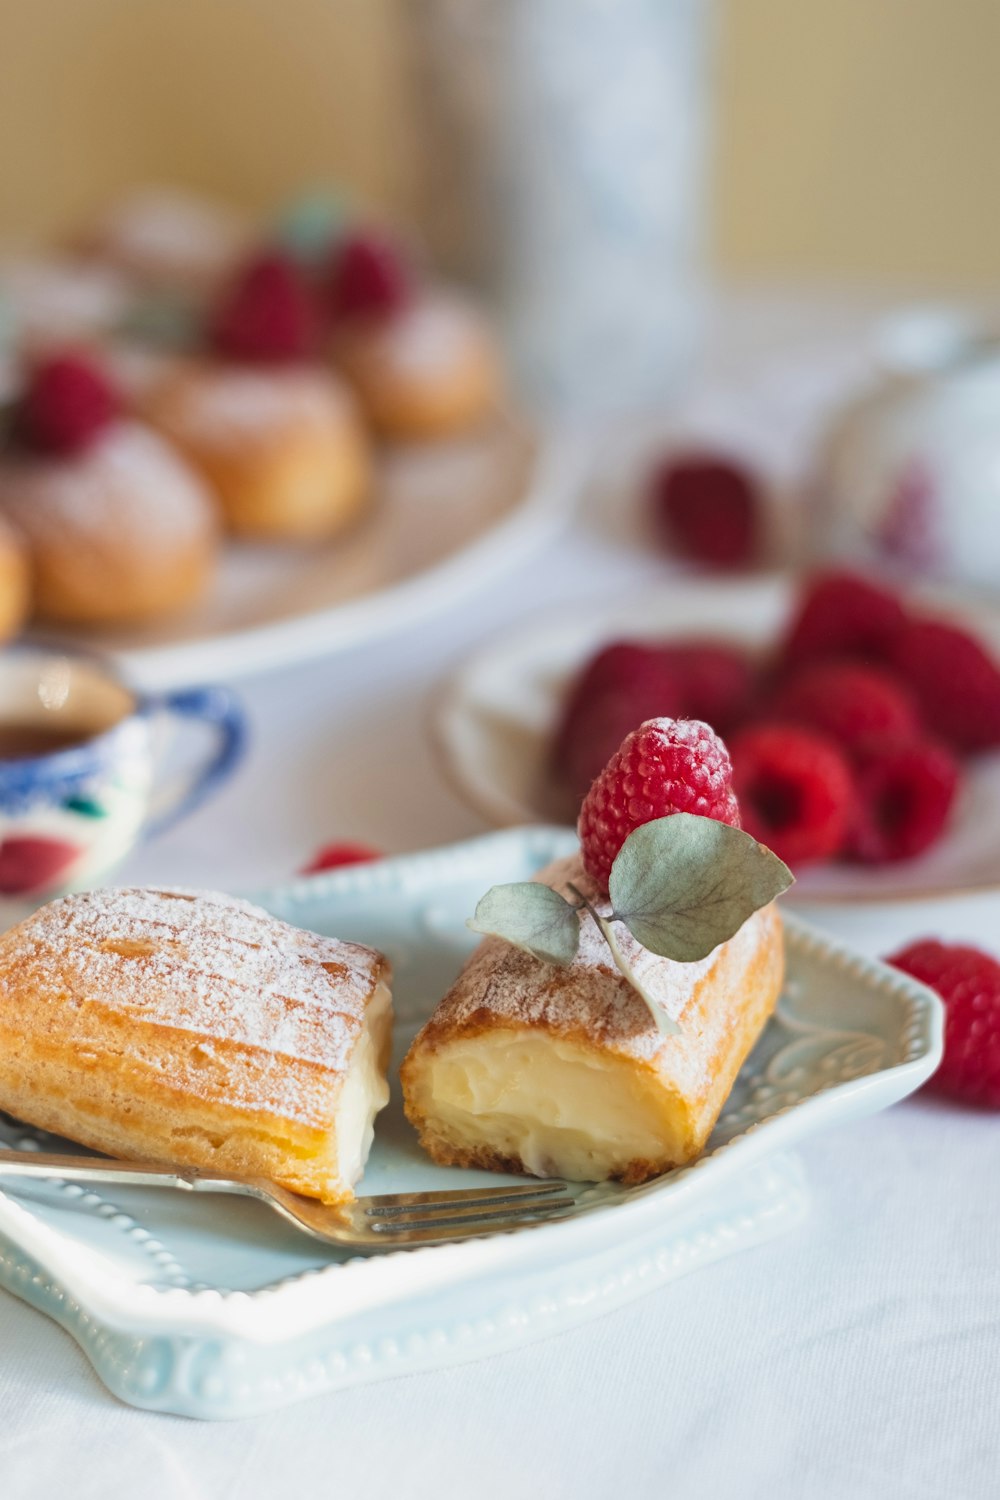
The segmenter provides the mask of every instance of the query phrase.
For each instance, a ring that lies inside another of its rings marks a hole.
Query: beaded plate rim
[[[232,1382],[199,1397],[180,1389],[175,1362],[191,1358],[191,1344],[215,1348],[223,1366],[252,1347],[286,1351],[297,1341],[344,1334],[362,1301],[371,1323],[392,1323],[394,1316],[428,1298],[446,1323],[451,1292],[483,1278],[517,1287],[547,1266],[582,1269],[626,1240],[631,1248],[668,1241],[685,1222],[716,1219],[744,1180],[767,1173],[768,1162],[814,1131],[888,1106],[916,1089],[938,1065],[942,1041],[942,1007],[934,993],[897,971],[848,950],[785,913],[792,993],[783,997],[793,1037],[769,1058],[758,1087],[771,1091],[735,1134],[691,1165],[623,1196],[611,1206],[619,1217],[609,1224],[609,1209],[525,1233],[349,1260],[303,1271],[248,1292],[194,1283],[164,1245],[118,1208],[94,1194],[94,1210],[135,1241],[156,1266],[161,1286],[115,1278],[111,1261],[40,1221],[12,1197],[0,1194],[0,1284],[46,1311],[78,1338],[109,1385],[130,1402],[196,1415],[236,1415],[308,1393],[258,1385],[236,1398]],[[440,882],[477,875],[513,854],[537,865],[568,851],[575,841],[564,829],[534,827],[491,834],[459,844],[289,882],[255,896],[279,916],[294,919],[296,910],[345,896],[426,900]],[[850,1076],[826,1078],[805,1098],[784,1094],[802,1038],[795,1033],[794,990],[796,967],[817,962],[836,984],[871,988],[900,1001],[895,1035],[812,1026],[805,1030],[828,1039]],[[173,1351],[170,1378],[149,1383],[148,1350],[164,1341]],[[470,1336],[457,1354],[445,1338],[437,1362],[421,1344],[418,1366],[481,1354],[481,1342]],[[309,1390],[372,1377],[366,1360],[356,1367],[349,1359]],[[733,1248],[760,1240],[763,1230],[745,1210],[726,1242]],[[790,1223],[805,1210],[786,1189],[782,1211],[771,1204],[764,1219]],[[527,1339],[538,1320],[524,1307],[514,1320]],[[375,1363],[387,1374],[409,1366],[395,1354]],[[647,1284],[654,1285],[681,1272],[666,1262]],[[80,1185],[66,1184],[68,1192],[83,1196]],[[900,1060],[885,1065],[889,1047]]]

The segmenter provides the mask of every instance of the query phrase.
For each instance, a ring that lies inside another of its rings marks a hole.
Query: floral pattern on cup
[[[243,717],[232,695],[219,688],[194,689],[158,697],[135,694],[95,657],[51,653],[37,648],[16,648],[0,657],[0,697],[9,720],[79,732],[79,739],[53,750],[0,761],[0,898],[35,901],[95,883],[119,863],[139,839],[190,811],[230,773],[242,755],[245,737]],[[195,722],[210,730],[214,743],[195,770],[161,794],[159,728],[167,720]]]

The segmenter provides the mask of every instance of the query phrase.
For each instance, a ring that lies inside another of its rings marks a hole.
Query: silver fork
[[[344,1205],[328,1206],[259,1178],[236,1179],[195,1168],[183,1169],[82,1155],[60,1155],[18,1150],[0,1150],[0,1179],[8,1177],[172,1188],[187,1191],[244,1196],[263,1201],[296,1227],[327,1243],[372,1251],[443,1243],[509,1231],[564,1218],[585,1206],[582,1200],[593,1186],[542,1179],[525,1185],[378,1195],[358,1198]]]

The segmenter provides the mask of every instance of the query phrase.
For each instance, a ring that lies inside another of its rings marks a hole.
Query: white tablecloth
[[[72,1340],[41,1315],[0,1292],[0,1500],[118,1500],[264,1500],[272,1495],[410,1497],[669,1497],[693,1500],[979,1500],[1000,1495],[1000,1120],[927,1101],[910,1101],[888,1113],[818,1138],[803,1151],[815,1201],[805,1226],[555,1339],[475,1364],[331,1395],[245,1423],[207,1425],[125,1409],[106,1393]],[[253,755],[210,809],[134,856],[121,877],[246,889],[284,878],[324,839],[359,837],[392,852],[447,842],[482,831],[436,772],[426,733],[429,689],[472,645],[534,609],[612,597],[664,575],[606,499],[515,580],[498,583],[471,608],[344,657],[248,683],[242,691],[253,725]],[[778,472],[795,469],[822,405],[861,367],[856,340],[865,311],[758,298],[720,320],[697,408],[741,433]],[[990,897],[913,911],[837,915],[837,930],[875,953],[916,932],[940,932],[1000,943],[997,899]]]

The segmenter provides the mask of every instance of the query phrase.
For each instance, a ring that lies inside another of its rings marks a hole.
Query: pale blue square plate
[[[56,1319],[78,1340],[109,1389],[134,1405],[206,1418],[241,1417],[325,1390],[492,1353],[572,1325],[737,1249],[797,1224],[809,1202],[793,1143],[815,1130],[887,1107],[918,1087],[936,1067],[941,1051],[941,1006],[932,993],[896,971],[848,953],[790,918],[788,925],[788,979],[777,1012],[748,1060],[702,1158],[581,1218],[477,1241],[365,1258],[323,1249],[253,1202],[134,1189],[116,1191],[113,1200],[73,1184],[21,1184],[0,1196],[0,1284]],[[396,974],[398,1056],[452,979],[474,939],[464,925],[479,896],[493,883],[524,878],[574,845],[565,830],[530,828],[299,881],[256,895],[264,906],[294,923],[372,944],[391,956]],[[397,1084],[392,1105],[381,1118],[364,1188],[370,1192],[489,1183],[488,1175],[437,1168],[423,1156],[401,1110]],[[0,1118],[0,1140],[33,1149],[45,1137]]]

